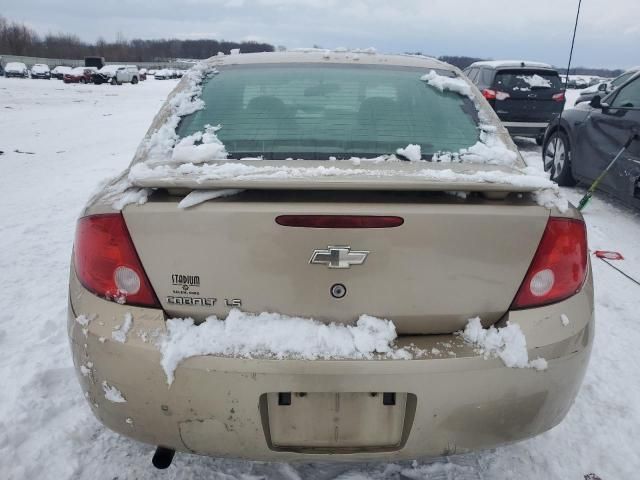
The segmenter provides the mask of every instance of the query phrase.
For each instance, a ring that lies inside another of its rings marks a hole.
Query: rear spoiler
[[[347,190],[457,191],[478,192],[534,192],[554,185],[547,177],[531,174],[531,169],[481,164],[414,162],[389,161],[379,162],[362,160],[358,164],[348,160],[340,161],[315,161],[293,160],[277,161],[256,160],[222,161],[199,165],[189,164],[174,166],[167,165],[151,166],[141,163],[132,166],[128,174],[129,181],[132,187],[201,190],[234,188],[239,189]]]

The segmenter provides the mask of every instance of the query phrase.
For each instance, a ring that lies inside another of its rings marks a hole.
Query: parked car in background
[[[545,135],[543,150],[543,159],[545,168],[559,185],[571,186],[578,182],[589,184],[596,179],[626,142],[634,131],[640,132],[640,72],[636,72],[633,76],[615,90],[603,97],[599,95],[594,96],[590,103],[583,103],[564,112],[561,121],[557,118],[552,121]],[[640,141],[635,140],[626,152],[600,184],[599,188],[616,197],[628,205],[640,208]]]
[[[52,78],[58,79],[61,80],[63,79],[65,73],[70,73],[73,69],[72,67],[66,66],[56,66],[51,70],[51,74]]]
[[[494,109],[511,135],[535,138],[538,144],[542,144],[542,138],[551,118],[563,109],[565,101],[564,88],[557,71],[547,64],[527,61],[483,61],[474,63],[463,71],[479,89]]]
[[[125,83],[137,84],[140,80],[140,75],[137,66],[131,65],[126,65],[128,66],[123,66],[117,69],[114,76],[112,77],[111,82],[113,84],[121,85]]]
[[[147,74],[151,76],[155,76],[155,75],[157,71],[156,69],[149,69],[147,73]]]
[[[8,77],[28,78],[29,74],[27,67],[24,63],[20,62],[10,62],[5,65],[4,69],[4,73],[5,77],[10,78]]]
[[[36,64],[31,68],[30,75],[32,79],[44,79],[51,80],[51,72],[48,65],[44,64]]]
[[[105,83],[112,83],[112,82],[117,71],[121,68],[126,68],[122,65],[105,65],[92,75],[92,82],[98,85]]]
[[[632,77],[635,73],[640,72],[640,66],[636,66],[626,71],[622,74],[614,79],[609,81],[602,82],[594,86],[591,86],[581,91],[575,103],[575,105],[580,103],[589,102],[594,96],[599,95],[603,97],[607,94],[613,91]]]
[[[160,79],[173,79],[177,78],[177,71],[174,69],[167,68],[162,70],[161,70],[156,73],[156,78],[160,77]]]
[[[574,85],[573,88],[578,89],[584,89],[588,87],[589,85],[587,80],[583,77],[579,76],[575,76],[572,80],[573,81],[572,85]]]
[[[160,69],[155,72],[154,77],[155,79],[159,80],[163,80],[172,78],[172,74],[170,70],[168,69]]]
[[[76,67],[70,72],[65,74],[63,78],[64,83],[81,83],[83,84],[92,82],[92,76],[99,70],[94,67]]]
[[[78,221],[70,269],[67,327],[77,378],[97,419],[109,428],[137,440],[159,446],[158,456],[170,461],[175,451],[266,461],[398,461],[482,449],[535,436],[559,424],[570,409],[585,375],[594,336],[594,299],[584,219],[572,205],[562,210],[537,201],[531,185],[486,182],[486,174],[502,175],[507,165],[480,165],[452,162],[443,170],[427,163],[438,151],[456,152],[478,143],[482,124],[514,161],[510,176],[519,176],[525,164],[500,121],[479,92],[455,67],[427,57],[367,54],[355,62],[347,52],[278,52],[214,58],[204,69],[201,89],[184,80],[160,109],[129,170],[95,194]],[[333,336],[332,331],[357,326],[372,332],[392,329],[396,345],[415,347],[416,355],[392,356],[386,341],[356,340],[356,356],[341,358],[353,334]],[[288,172],[353,169],[352,156],[372,158],[393,154],[405,144],[417,148],[409,162],[357,162],[363,173],[329,176]],[[508,342],[509,354],[494,359],[464,340],[458,331],[470,326],[476,337],[492,336],[493,346]],[[246,188],[232,197],[214,199],[183,209],[177,207],[193,190]],[[122,179],[135,188],[149,188],[146,202],[132,201],[121,210],[113,203]],[[136,169],[151,160],[171,162],[136,177]],[[320,349],[303,347],[321,323]],[[167,332],[162,356],[151,338],[158,331]],[[172,148],[171,133],[180,146],[183,171]],[[451,190],[472,190],[469,199],[446,194]],[[509,336],[487,331],[489,325],[510,329]],[[256,338],[256,347],[243,348],[241,336]],[[220,339],[228,329],[238,328],[237,339]],[[207,165],[186,164],[206,153]],[[240,171],[242,176],[217,175],[217,171]],[[423,168],[447,175],[422,176]],[[240,312],[264,312],[264,320]],[[315,326],[290,316],[316,319]],[[219,340],[220,351],[205,350]],[[216,138],[212,125],[223,125]],[[456,91],[463,86],[471,98]],[[420,79],[431,75],[434,85]]]

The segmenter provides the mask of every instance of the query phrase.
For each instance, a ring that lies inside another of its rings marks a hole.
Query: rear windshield
[[[503,70],[497,73],[495,79],[495,88],[501,91],[511,93],[521,91],[528,91],[541,89],[557,91],[562,90],[562,83],[558,73],[545,70],[536,70],[517,69],[515,70]]]
[[[185,137],[204,130],[206,125],[222,127],[216,133],[232,158],[261,156],[266,159],[302,158],[312,160],[357,156],[368,157],[395,153],[397,149],[412,144],[421,145],[423,157],[429,158],[438,151],[456,151],[473,145],[479,138],[477,112],[470,99],[450,91],[441,92],[419,79],[427,70],[386,66],[302,65],[286,65],[230,66],[204,81],[202,97],[206,108],[183,118],[177,130],[179,137]],[[453,75],[448,72],[438,71],[440,75]]]

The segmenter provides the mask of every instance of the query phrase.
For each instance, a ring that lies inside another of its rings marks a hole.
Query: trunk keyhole
[[[344,297],[346,295],[347,291],[346,287],[342,284],[335,284],[331,287],[330,292],[332,296],[333,297],[339,299]]]

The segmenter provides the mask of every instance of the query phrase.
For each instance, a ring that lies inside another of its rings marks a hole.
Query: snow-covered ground
[[[566,102],[565,103],[565,108],[568,108],[574,106],[575,102],[579,96],[581,91],[582,90],[572,89],[568,89],[565,93]]]
[[[593,472],[605,480],[637,479],[640,463],[637,440],[640,421],[640,288],[598,259],[592,259],[596,283],[597,331],[591,364],[578,399],[566,419],[552,431],[531,440],[490,451],[423,462],[394,464],[266,464],[207,458],[179,453],[170,469],[161,474],[150,465],[153,447],[124,438],[103,428],[91,414],[75,378],[66,333],[67,277],[76,218],[88,197],[104,179],[119,172],[128,164],[139,141],[174,81],[149,81],[134,85],[113,86],[65,85],[59,81],[0,79],[0,192],[0,375],[0,478],[13,480],[199,478],[256,480],[268,478],[293,480],[320,479],[360,480],[365,479],[580,479]],[[591,249],[619,250],[626,258],[616,264],[634,277],[640,278],[640,215],[597,195],[585,210]],[[540,165],[539,147],[524,139],[518,143],[530,165]],[[584,190],[568,189],[567,194],[574,203]]]

